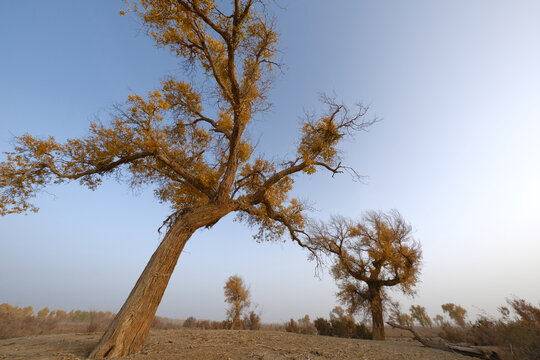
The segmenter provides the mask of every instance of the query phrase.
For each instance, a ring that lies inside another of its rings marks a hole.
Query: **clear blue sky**
[[[424,305],[432,316],[440,312],[440,303],[455,302],[476,313],[480,308],[491,313],[512,294],[539,303],[540,237],[538,230],[540,210],[540,1],[525,1],[362,1],[278,0],[286,9],[274,9],[281,36],[282,61],[288,65],[271,92],[272,111],[257,119],[249,133],[266,155],[284,156],[293,152],[298,132],[298,118],[305,109],[318,109],[317,94],[327,92],[351,104],[360,101],[371,104],[371,112],[384,120],[342,147],[348,163],[368,178],[361,184],[344,175],[333,179],[322,172],[308,179],[297,178],[295,194],[310,201],[316,209],[313,216],[326,220],[331,213],[359,217],[365,210],[397,208],[412,225],[424,251],[424,266],[417,298],[402,301]],[[88,122],[97,116],[106,121],[113,104],[122,103],[131,92],[144,94],[170,73],[182,77],[182,65],[165,50],[156,49],[133,16],[118,16],[123,2],[110,0],[58,1],[0,1],[0,151],[10,151],[12,137],[25,133],[62,139],[86,135]],[[39,308],[118,310],[160,240],[157,229],[169,211],[152,197],[151,188],[133,193],[126,185],[110,181],[93,193],[77,184],[50,187],[35,200],[41,211],[35,214],[0,217],[0,302]],[[334,280],[326,273],[320,279],[314,278],[314,264],[306,261],[306,254],[289,242],[258,244],[251,239],[251,230],[227,217],[209,231],[199,231],[187,244],[157,314],[181,319],[192,315],[199,318],[224,319],[223,285],[228,275],[239,274],[251,285],[253,302],[258,304],[264,321],[283,321],[308,314],[312,317],[325,316],[336,305]]]

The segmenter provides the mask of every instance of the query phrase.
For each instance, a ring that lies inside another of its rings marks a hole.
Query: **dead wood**
[[[501,360],[497,353],[493,351],[480,349],[475,347],[460,345],[449,343],[445,341],[441,342],[437,342],[430,339],[421,336],[415,331],[413,327],[396,324],[391,322],[387,322],[387,324],[394,328],[406,330],[413,334],[413,338],[423,344],[424,346],[432,348],[461,354],[467,356],[490,360]]]

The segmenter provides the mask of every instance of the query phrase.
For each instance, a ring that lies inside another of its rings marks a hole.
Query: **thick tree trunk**
[[[114,358],[128,355],[139,351],[143,348],[156,312],[173,271],[180,255],[187,241],[198,228],[213,223],[218,220],[228,212],[224,207],[202,207],[180,217],[166,235],[152,256],[123,306],[112,322],[96,347],[90,354],[89,358]]]
[[[372,336],[373,340],[385,340],[384,326],[383,317],[383,311],[381,295],[379,289],[369,290],[372,296],[371,301],[372,325]]]

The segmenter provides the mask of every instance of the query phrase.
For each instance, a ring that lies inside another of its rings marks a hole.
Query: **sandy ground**
[[[295,334],[275,331],[239,331],[186,329],[184,330],[153,330],[143,351],[123,358],[137,360],[169,360],[192,359],[196,360],[231,359],[255,359],[259,360],[288,359],[308,359],[312,360],[333,359],[355,359],[364,360],[403,359],[464,360],[470,358],[459,355],[423,347],[410,339],[400,340],[389,340],[382,342]],[[98,341],[101,333],[84,334],[46,335],[0,340],[0,359],[19,360],[32,360],[43,359],[68,360],[85,359],[93,347]]]

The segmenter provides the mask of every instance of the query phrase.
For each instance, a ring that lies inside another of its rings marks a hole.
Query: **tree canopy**
[[[466,324],[465,320],[466,314],[467,313],[466,309],[459,305],[457,305],[453,303],[445,303],[447,304],[442,304],[441,307],[443,311],[443,313],[445,313],[460,326],[465,326]]]
[[[427,313],[425,309],[425,307],[418,305],[411,305],[410,310],[411,317],[415,320],[423,327],[428,326],[432,326],[432,320]]]
[[[376,120],[366,120],[366,107],[359,105],[352,109],[330,97],[322,96],[326,111],[316,116],[307,116],[302,123],[296,150],[289,158],[277,160],[256,153],[254,144],[245,134],[255,114],[268,108],[268,91],[279,62],[277,49],[278,36],[263,0],[232,0],[228,2],[209,0],[127,0],[128,9],[142,20],[143,27],[159,46],[168,49],[184,63],[187,69],[204,81],[191,81],[171,76],[146,95],[130,94],[125,104],[116,106],[114,115],[108,123],[92,122],[87,136],[60,142],[51,136],[42,140],[28,134],[14,138],[15,146],[0,164],[0,215],[38,210],[31,199],[49,184],[76,181],[91,189],[96,189],[106,177],[112,175],[134,187],[148,185],[152,187],[158,200],[169,205],[173,212],[164,222],[168,230],[123,306],[91,356],[96,358],[124,356],[142,349],[154,315],[183,247],[197,229],[211,226],[231,212],[238,213],[240,219],[258,228],[256,239],[273,240],[287,236],[316,255],[314,248],[304,238],[306,221],[303,202],[290,196],[295,174],[313,174],[321,168],[335,174],[349,169],[342,164],[338,145],[344,137],[371,125]]]
[[[316,249],[331,256],[333,261],[332,274],[338,282],[338,297],[354,313],[365,309],[372,314],[373,330],[373,337],[380,340],[384,340],[384,325],[382,317],[383,303],[386,299],[385,288],[396,287],[406,294],[412,294],[420,273],[421,257],[421,246],[411,235],[412,228],[395,209],[387,213],[372,211],[366,213],[360,221],[355,221],[342,217],[333,217],[329,223],[314,223],[309,232],[310,241]]]
[[[238,329],[241,325],[243,312],[251,305],[249,288],[246,285],[241,277],[237,275],[233,275],[228,278],[224,286],[225,302],[229,304],[229,308],[227,312],[228,319],[231,323],[231,329]]]
[[[145,96],[135,94],[129,96],[125,104],[115,106],[115,115],[109,123],[91,122],[88,136],[58,143],[53,136],[41,140],[29,134],[16,137],[14,147],[0,164],[0,215],[39,210],[30,200],[48,184],[75,180],[92,189],[96,189],[107,175],[114,175],[133,186],[151,185],[158,200],[169,205],[174,212],[169,222],[188,209],[213,202],[231,202],[231,211],[243,211],[241,218],[260,228],[258,239],[277,239],[287,231],[299,243],[295,230],[304,226],[303,206],[299,200],[289,198],[288,194],[293,186],[295,173],[314,174],[320,167],[335,173],[344,170],[337,147],[340,140],[352,131],[364,129],[375,121],[365,119],[366,108],[360,105],[353,111],[329,97],[322,97],[328,111],[317,118],[307,118],[303,123],[295,157],[272,161],[254,153],[254,145],[244,134],[254,115],[268,107],[267,94],[274,72],[279,65],[277,57],[277,34],[265,11],[264,4],[257,1],[234,1],[221,9],[214,1],[187,0],[173,1],[158,0],[132,2],[129,9],[139,15],[148,34],[154,38],[157,45],[168,48],[189,66],[209,79],[199,87],[182,79],[170,77]]]

